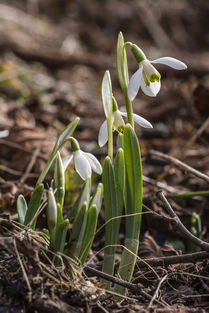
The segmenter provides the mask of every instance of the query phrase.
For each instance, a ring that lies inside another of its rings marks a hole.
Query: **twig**
[[[142,286],[139,284],[134,284],[123,280],[113,276],[105,273],[89,266],[86,266],[85,269],[87,272],[95,275],[109,281],[122,286],[138,294],[140,294],[150,300],[153,298],[149,295],[149,294],[142,290]],[[156,299],[154,301],[163,306],[166,306]]]
[[[152,150],[150,150],[150,154],[164,159],[167,160],[180,167],[194,175],[200,178],[205,180],[205,181],[209,182],[209,176],[195,169],[179,160],[174,157],[168,155],[158,151]]]
[[[30,149],[25,148],[21,145],[7,140],[0,139],[0,144],[12,148],[23,151],[24,152],[29,154],[33,154],[33,151],[29,150]],[[40,153],[39,153],[37,157],[42,159],[42,160],[46,161],[49,159],[46,156]]]
[[[153,267],[163,266],[164,267],[174,264],[191,263],[195,263],[195,262],[204,260],[209,258],[209,253],[205,251],[200,251],[202,252],[198,252],[186,254],[175,256],[158,257],[156,258],[143,259],[137,262],[137,266],[142,269],[143,268],[150,266]]]
[[[196,140],[209,126],[209,116],[197,131],[188,142],[187,145],[188,146],[192,145]]]
[[[167,274],[163,277],[162,278],[158,284],[158,285],[152,298],[148,306],[149,309],[153,304],[153,303],[156,299],[158,296],[160,288],[163,283],[167,278],[168,275]]]
[[[27,179],[35,163],[37,158],[40,151],[41,144],[39,144],[33,153],[32,157],[27,167],[25,172],[21,178],[20,181],[22,183],[24,183]]]
[[[196,245],[200,247],[201,249],[206,251],[209,252],[209,243],[206,242],[196,237],[184,226],[179,218],[172,208],[162,191],[158,191],[160,192],[157,192],[158,197],[161,199],[165,206],[165,208],[167,211],[171,216],[176,225],[176,226],[184,235],[184,236]]]
[[[23,174],[23,172],[12,169],[7,167],[8,166],[0,165],[0,170],[8,173],[15,176],[22,176]],[[28,177],[33,178],[37,178],[38,174],[33,173],[29,173],[28,176]]]
[[[24,267],[18,251],[15,239],[13,239],[13,243],[15,252],[17,256],[19,263],[23,273],[23,275],[25,279],[29,293],[29,302],[33,301],[32,300],[32,290],[29,280],[27,276],[27,274]]]
[[[147,183],[155,186],[159,188],[159,189],[166,190],[164,191],[172,193],[176,193],[179,191],[177,190],[173,187],[169,186],[165,183],[161,182],[159,182],[156,180],[149,177],[143,175],[143,181]]]

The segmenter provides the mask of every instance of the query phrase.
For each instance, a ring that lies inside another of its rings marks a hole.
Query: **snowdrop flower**
[[[131,50],[137,61],[139,65],[139,69],[134,73],[130,80],[128,88],[128,95],[130,100],[133,101],[135,98],[141,86],[142,91],[147,95],[153,97],[157,95],[161,87],[161,81],[160,83],[161,76],[159,72],[155,68],[152,64],[163,64],[171,67],[177,70],[183,70],[187,68],[186,64],[174,58],[170,57],[164,57],[156,59],[152,61],[148,60],[142,50],[136,45],[132,44]]]
[[[113,112],[113,128],[117,130],[126,125],[125,124],[123,118],[124,117],[128,118],[127,117],[127,113],[126,112],[122,112],[117,109]],[[99,146],[101,147],[105,145],[108,140],[107,119],[102,124],[99,131],[98,142]],[[152,124],[142,117],[136,114],[133,114],[133,118],[136,123],[141,126],[145,128],[152,128]]]
[[[85,180],[91,177],[93,171],[100,175],[102,174],[102,168],[99,162],[96,158],[95,156],[90,153],[85,152],[81,150],[77,141],[73,138],[71,138],[71,146],[73,151],[72,155],[68,156],[67,157],[63,159],[63,167],[64,171],[65,171],[67,167],[71,162],[73,159],[74,163],[76,172],[78,173],[83,180]]]

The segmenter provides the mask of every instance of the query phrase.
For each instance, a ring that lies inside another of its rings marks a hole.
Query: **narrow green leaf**
[[[137,137],[131,125],[127,124],[124,129],[124,138],[123,142],[124,150],[125,167],[126,171],[125,180],[125,207],[127,215],[132,214],[136,214],[133,216],[127,216],[126,219],[125,247],[123,250],[119,269],[118,274],[121,278],[125,280],[130,281],[132,277],[135,265],[138,252],[139,241],[141,221],[142,203],[142,195],[143,191],[142,178],[142,169],[140,149]],[[127,288],[116,285],[114,290],[116,293],[125,294]]]
[[[76,119],[69,124],[67,125],[63,131],[59,136],[56,141],[55,146],[53,150],[57,152],[58,151],[59,151],[62,146],[69,137],[72,136],[72,135],[75,130],[80,119],[78,116]]]
[[[28,208],[27,205],[26,201],[23,195],[19,195],[17,199],[17,205],[18,219],[21,224],[24,224],[25,216]]]
[[[93,205],[89,207],[88,212],[88,216],[86,228],[85,233],[81,247],[81,249],[79,257],[81,264],[83,265],[88,255],[93,242],[96,230],[98,215],[98,210],[96,206],[97,205]]]
[[[117,199],[116,184],[115,180],[113,167],[111,159],[108,157],[106,157],[104,163],[103,169],[102,180],[104,188],[104,193],[105,215],[105,223],[106,221],[105,230],[105,243],[104,256],[103,271],[111,275],[114,270],[115,248],[115,244],[117,243],[118,237],[117,227],[115,227],[118,223],[117,219],[111,219],[117,216],[118,211],[117,208]],[[111,286],[107,282],[107,287]]]
[[[97,214],[99,214],[102,204],[103,196],[103,184],[101,183],[99,183],[97,187],[96,191],[90,202],[89,207],[93,205],[96,205],[97,209]]]
[[[62,209],[64,201],[65,193],[65,177],[62,160],[60,154],[58,150],[57,154],[55,168],[54,175],[54,179],[56,192],[55,196],[57,204],[61,204],[60,205]]]
[[[102,180],[104,188],[104,194],[105,216],[105,220],[107,224],[106,223],[105,245],[108,245],[115,244],[114,230],[114,220],[110,220],[114,217],[117,216],[117,203],[116,186],[113,168],[111,160],[109,157],[106,157],[104,163],[103,169]],[[105,250],[114,253],[115,248],[114,247],[110,247]]]
[[[38,184],[42,183],[50,168],[53,162],[56,157],[57,152],[59,151],[66,142],[69,137],[72,136],[73,133],[76,128],[78,123],[80,119],[78,117],[68,125],[67,126],[59,136],[52,151],[49,159],[46,164],[44,169],[40,175],[38,180],[37,183]]]
[[[70,238],[70,246],[71,244],[69,251],[70,255],[75,258],[75,259],[79,257],[82,243],[86,228],[88,212],[87,203],[85,202],[81,208],[79,213],[76,218],[73,224],[71,237]]]
[[[28,209],[25,216],[24,224],[26,225],[30,223],[31,223],[37,212],[40,206],[42,197],[43,195],[44,189],[44,185],[42,184],[38,184],[35,188],[33,192],[28,205]],[[35,220],[33,222],[32,228],[35,228],[36,221],[36,217]]]
[[[55,240],[55,251],[63,253],[65,245],[66,240],[66,236],[69,224],[69,220],[67,219],[65,219],[61,224],[57,226]]]
[[[138,239],[140,232],[141,219],[142,205],[143,187],[142,176],[142,171],[141,156],[140,149],[137,137],[131,125],[127,124],[124,129],[124,155],[126,171],[126,214],[139,214],[132,217],[126,217],[126,238],[131,238]]]
[[[74,220],[77,214],[79,214],[80,210],[84,203],[85,202],[87,203],[87,207],[88,206],[90,198],[91,182],[91,180],[89,179],[87,179],[84,184],[81,190],[80,194],[77,199],[73,206],[70,209],[68,213],[68,217],[70,220],[70,221]]]
[[[118,216],[119,214],[120,216],[122,212],[123,202],[123,197],[125,189],[125,165],[124,156],[124,152],[122,148],[120,148],[117,152],[114,163],[114,170],[116,185],[117,198],[119,206]]]

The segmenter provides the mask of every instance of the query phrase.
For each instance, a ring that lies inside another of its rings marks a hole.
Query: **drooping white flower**
[[[161,87],[161,81],[160,83],[161,76],[159,72],[155,68],[152,64],[163,64],[173,68],[177,70],[183,70],[187,68],[186,64],[174,58],[170,57],[164,57],[156,59],[152,61],[149,61],[139,47],[133,44],[132,51],[139,65],[139,69],[133,74],[130,80],[128,88],[128,95],[130,100],[133,101],[135,98],[141,86],[142,91],[147,95],[153,97],[157,95]]]
[[[114,113],[113,111],[113,125],[114,129],[117,129],[122,126],[126,126],[125,125],[123,118],[123,117],[127,117],[127,113],[126,112],[122,112],[117,109]],[[108,140],[107,119],[102,124],[99,131],[98,142],[99,146],[101,147],[105,145]],[[145,128],[152,128],[152,124],[142,117],[136,114],[133,114],[133,118],[136,123],[141,126]]]
[[[102,169],[101,165],[94,155],[90,154],[92,153],[83,152],[82,150],[78,149],[71,154],[73,155],[67,156],[67,157],[63,159],[63,167],[64,171],[65,171],[67,167],[71,162],[73,159],[74,161],[75,169],[82,179],[85,180],[91,177],[93,171],[100,175],[102,174]]]

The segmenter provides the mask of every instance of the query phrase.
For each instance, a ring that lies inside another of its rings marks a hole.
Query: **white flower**
[[[75,169],[82,179],[85,180],[91,177],[93,171],[99,174],[100,176],[102,173],[102,168],[99,162],[94,155],[93,155],[89,153],[81,151],[83,150],[78,149],[71,154],[73,155],[67,156],[67,157],[63,159],[63,167],[64,171],[65,171],[67,167],[71,162],[73,158],[74,161]]]
[[[186,64],[174,58],[170,57],[164,57],[151,61],[150,61],[146,58],[139,63],[139,68],[132,76],[129,83],[128,90],[128,95],[130,100],[133,101],[138,93],[140,86],[145,95],[152,96],[152,97],[156,96],[159,91],[161,87],[161,85],[160,78],[161,78],[160,74],[155,68],[152,64],[163,64],[171,67],[178,70],[182,70],[187,68]]]
[[[99,146],[101,147],[105,145],[108,140],[107,119],[102,124],[99,131],[98,142]],[[124,121],[122,117],[122,116],[127,117],[127,113],[123,112],[122,112],[117,109],[114,113],[113,111],[113,126],[116,130],[117,129],[120,127],[125,125]],[[145,128],[152,128],[152,124],[142,117],[136,114],[133,114],[133,118],[136,123],[141,126]]]

